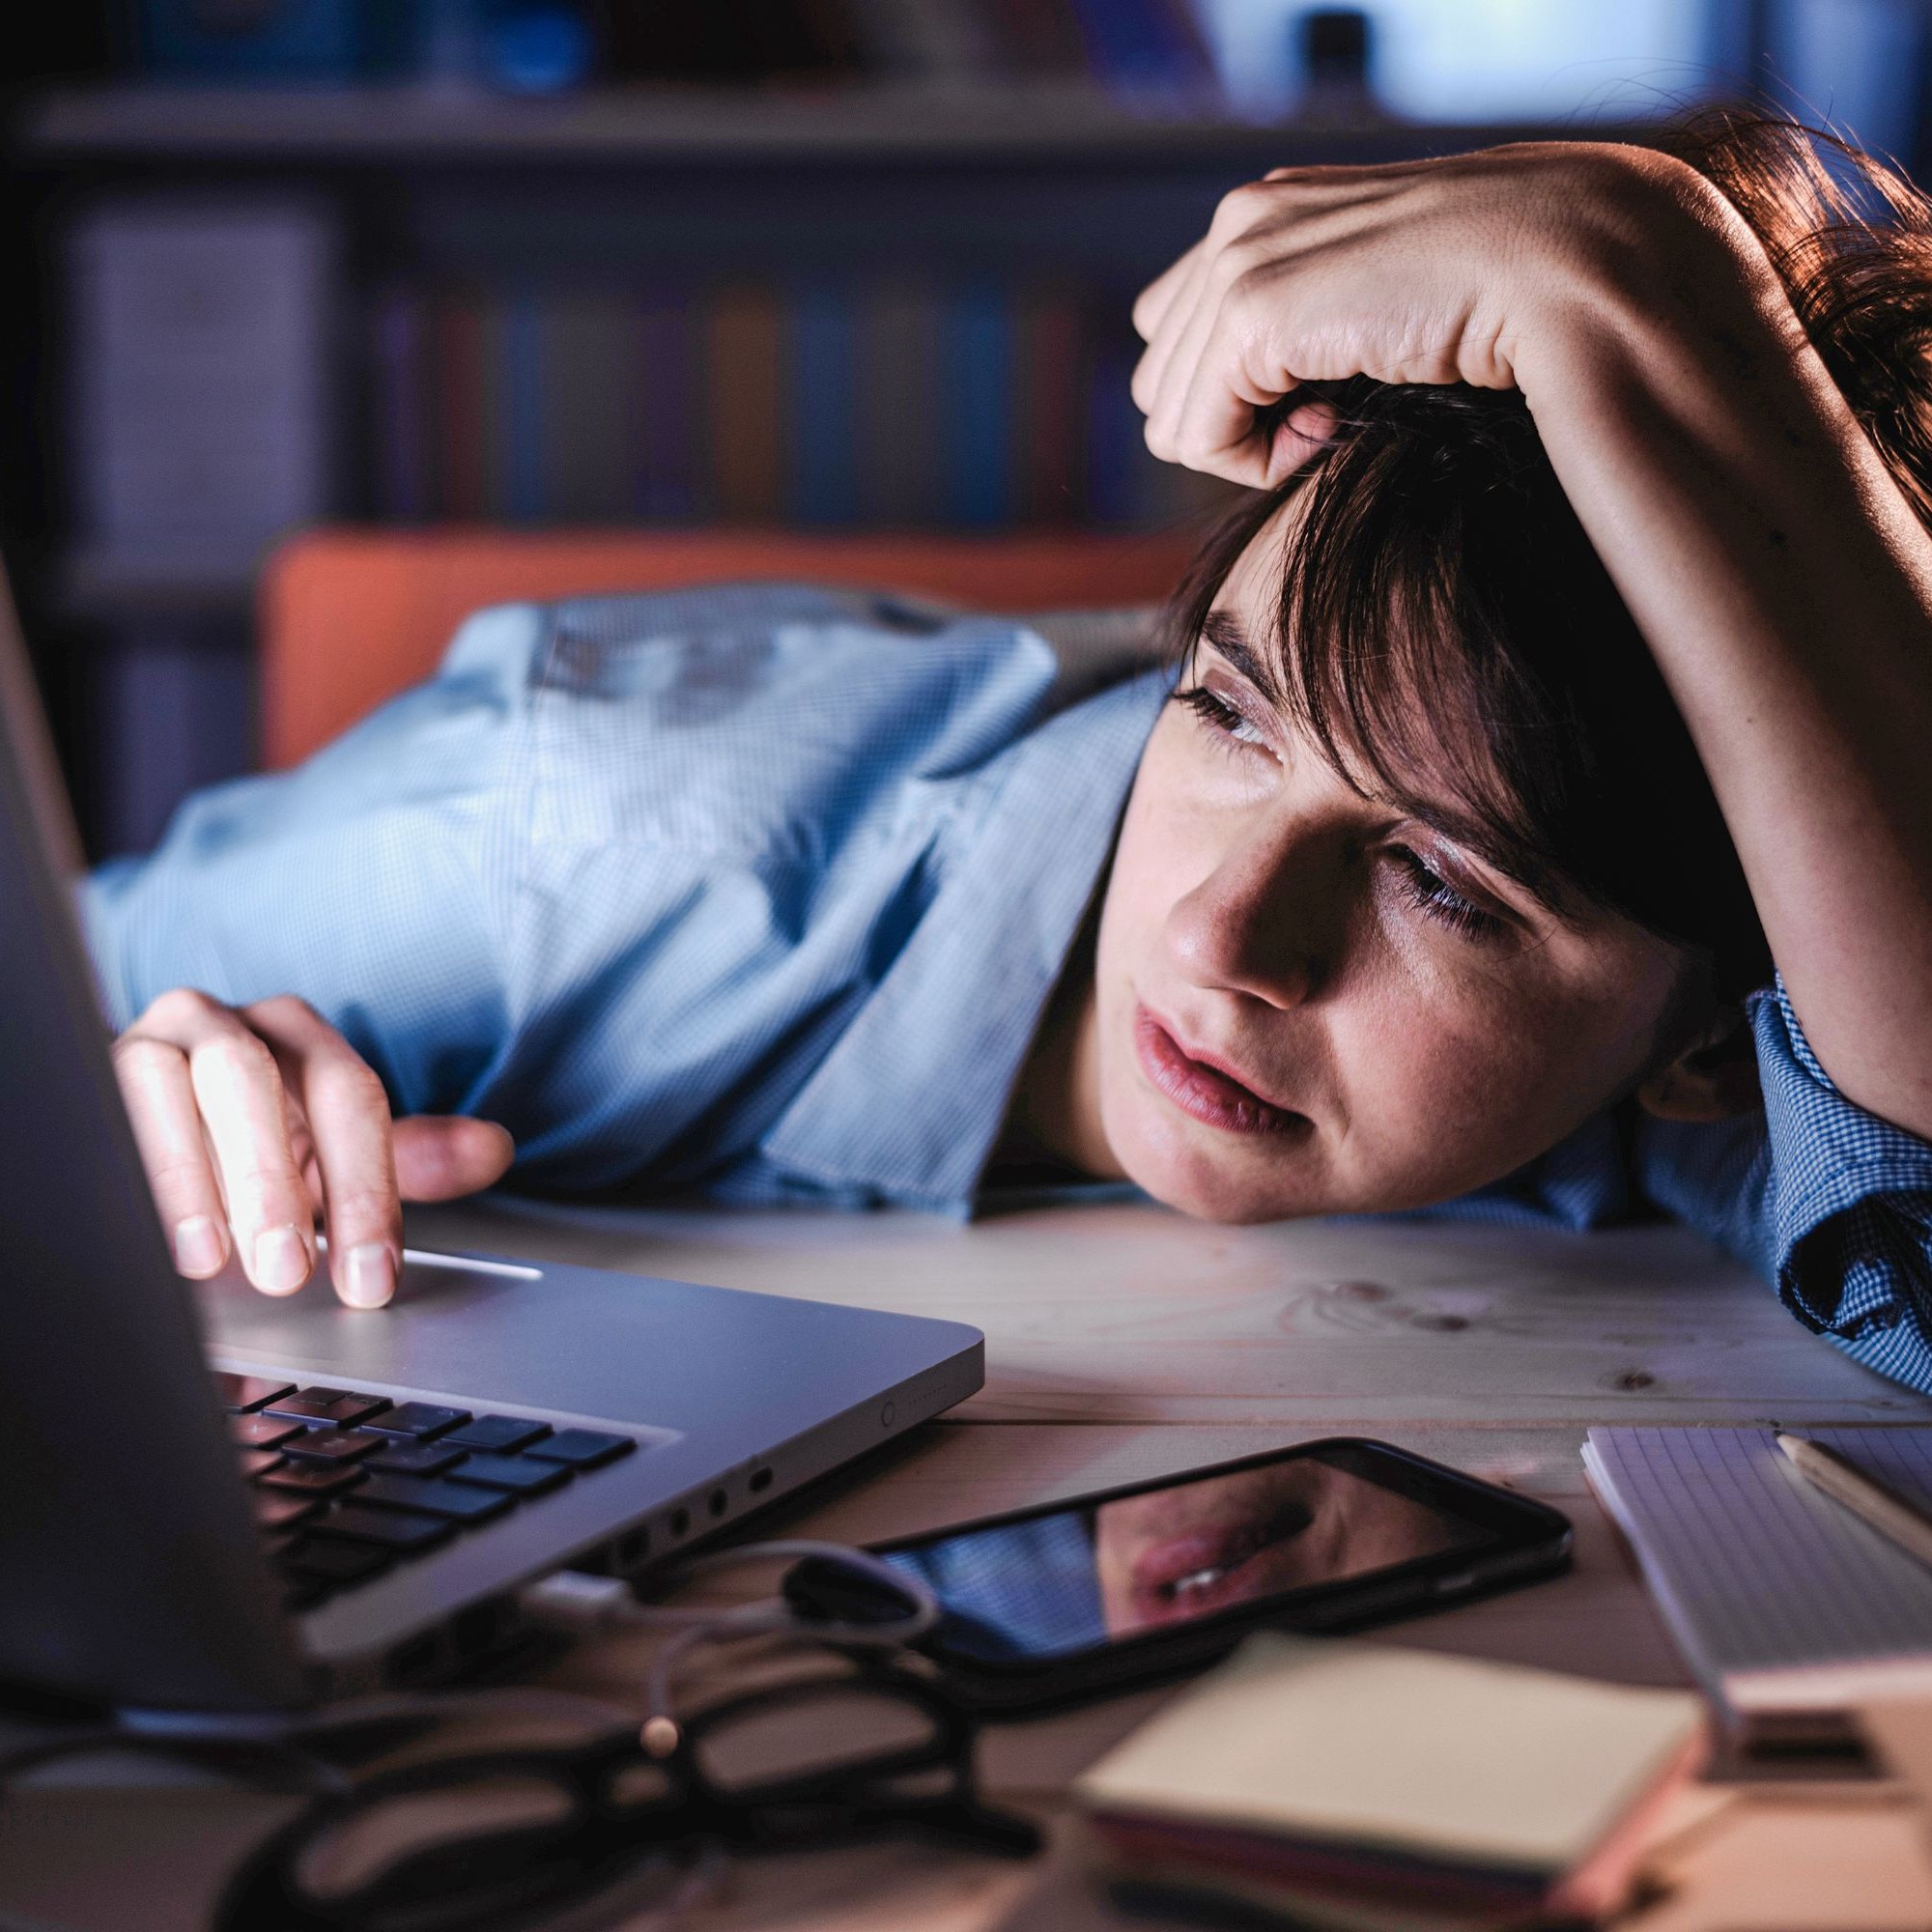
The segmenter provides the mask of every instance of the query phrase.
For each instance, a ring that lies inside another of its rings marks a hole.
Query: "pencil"
[[[1805,1479],[1918,1560],[1932,1567],[1932,1520],[1888,1485],[1829,1447],[1793,1435],[1778,1434],[1777,1446]]]

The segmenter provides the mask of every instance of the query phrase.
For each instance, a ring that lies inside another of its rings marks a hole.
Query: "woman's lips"
[[[1177,1594],[1194,1585],[1207,1573],[1225,1573],[1253,1552],[1259,1543],[1244,1525],[1237,1523],[1174,1534],[1136,1552],[1131,1568],[1130,1585],[1138,1595]]]
[[[1251,1577],[1243,1574],[1251,1562],[1307,1525],[1304,1517],[1292,1520],[1237,1521],[1172,1535],[1138,1552],[1131,1565],[1129,1584],[1136,1616],[1142,1624],[1165,1623],[1202,1614],[1256,1594]]]
[[[1228,1073],[1187,1054],[1172,1035],[1144,1006],[1137,1008],[1134,1029],[1136,1051],[1143,1071],[1152,1085],[1182,1111],[1206,1124],[1237,1134],[1272,1134],[1306,1126],[1306,1117],[1265,1101]]]

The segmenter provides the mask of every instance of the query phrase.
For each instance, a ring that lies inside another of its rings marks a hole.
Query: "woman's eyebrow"
[[[1253,646],[1238,617],[1225,610],[1211,610],[1203,620],[1202,635],[1227,663],[1255,688],[1258,694],[1270,705],[1279,708],[1282,695],[1266,661]]]

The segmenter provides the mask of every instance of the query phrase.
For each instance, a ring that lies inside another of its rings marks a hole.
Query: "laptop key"
[[[308,1524],[310,1535],[368,1544],[402,1554],[426,1548],[451,1535],[454,1527],[447,1520],[418,1512],[391,1509],[366,1508],[350,1499]]]
[[[402,1404],[373,1416],[361,1426],[375,1433],[401,1437],[424,1438],[439,1435],[470,1421],[472,1415],[467,1410],[412,1402]]]
[[[285,1380],[214,1371],[213,1377],[220,1399],[232,1415],[259,1409],[270,1402],[294,1392],[295,1385]]]
[[[351,1394],[350,1390],[324,1385],[308,1385],[294,1392],[303,1402],[329,1402],[339,1400]]]
[[[498,1455],[475,1454],[448,1475],[450,1483],[473,1484],[525,1495],[539,1494],[563,1484],[571,1473],[567,1466]]]
[[[352,1433],[338,1429],[302,1431],[283,1443],[282,1450],[288,1456],[305,1461],[334,1463],[353,1463],[373,1452],[377,1445],[375,1438],[359,1433]]]
[[[467,1524],[487,1521],[510,1508],[516,1498],[503,1492],[443,1480],[415,1478],[374,1471],[357,1490],[356,1505],[413,1509]]]
[[[626,1435],[582,1429],[565,1429],[554,1433],[531,1445],[524,1453],[532,1459],[562,1463],[579,1470],[598,1467],[630,1452],[636,1447],[635,1439]]]
[[[316,1536],[304,1536],[275,1559],[278,1567],[300,1577],[313,1577],[332,1584],[361,1581],[385,1568],[390,1559],[383,1549],[365,1543],[331,1541]]]
[[[270,1470],[257,1479],[265,1487],[315,1496],[331,1495],[354,1486],[361,1480],[361,1472],[356,1466],[316,1463],[284,1462],[281,1467]]]
[[[443,1443],[406,1439],[385,1439],[379,1436],[374,1454],[367,1461],[367,1468],[402,1475],[425,1477],[443,1473],[467,1460],[467,1452]]]
[[[250,1413],[232,1415],[228,1424],[230,1439],[240,1447],[260,1448],[273,1448],[302,1432],[304,1426],[296,1421]]]
[[[468,1449],[510,1454],[551,1434],[548,1424],[501,1415],[486,1415],[475,1419],[441,1439]]]
[[[328,1422],[346,1428],[391,1407],[387,1398],[316,1385],[291,1395],[275,1398],[266,1406],[269,1413],[310,1421]]]
[[[278,1467],[285,1459],[274,1450],[244,1448],[237,1452],[239,1465],[244,1479],[251,1480]]]
[[[298,1494],[277,1493],[267,1489],[258,1489],[249,1495],[255,1522],[260,1529],[270,1532],[291,1528],[315,1513],[323,1506],[318,1499]]]

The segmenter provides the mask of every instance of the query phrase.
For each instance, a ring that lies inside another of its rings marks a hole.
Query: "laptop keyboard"
[[[291,1609],[310,1609],[334,1593],[356,1587],[476,1526],[526,1507],[636,1450],[632,1436],[576,1428],[558,1430],[533,1419],[412,1402],[399,1404],[373,1394],[219,1372],[214,1376],[260,1531]]]

